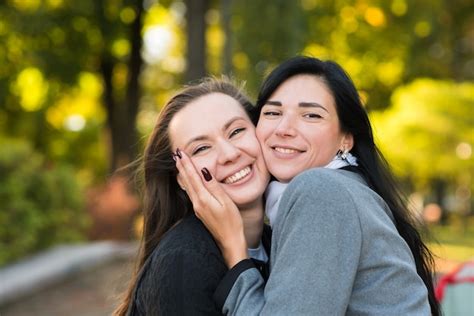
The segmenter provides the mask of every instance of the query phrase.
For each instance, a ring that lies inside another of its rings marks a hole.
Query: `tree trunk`
[[[139,77],[143,62],[141,55],[142,41],[141,31],[142,27],[143,4],[141,0],[136,0],[135,5],[137,13],[136,18],[131,26],[130,33],[131,52],[128,64],[128,82],[125,103],[126,110],[124,114],[123,129],[127,135],[123,135],[127,140],[121,156],[119,159],[123,157],[123,161],[115,161],[117,167],[120,167],[129,163],[134,160],[138,151],[138,135],[136,127],[136,120],[139,108],[140,96]],[[121,142],[121,138],[115,141]]]
[[[209,5],[208,0],[185,0],[186,8],[186,19],[187,41],[187,69],[185,77],[186,82],[194,81],[201,78],[207,74],[206,69],[206,44],[205,37],[206,27],[205,16]]]
[[[224,49],[222,57],[222,73],[227,75],[231,75],[232,71],[232,31],[230,25],[231,20],[231,16],[232,0],[222,0],[221,2],[222,6],[221,11],[223,29],[225,36],[225,40]]]
[[[110,173],[114,173],[118,169],[127,165],[135,159],[137,152],[137,143],[136,118],[138,113],[140,93],[139,82],[139,75],[143,62],[141,56],[142,39],[141,34],[143,9],[142,0],[134,0],[134,4],[136,11],[136,18],[130,26],[129,33],[129,38],[131,45],[131,51],[128,63],[128,74],[125,98],[117,100],[114,93],[114,88],[112,79],[114,67],[118,61],[105,49],[101,61],[101,72],[104,84],[104,94],[103,99],[107,114],[107,124],[109,131],[109,139],[110,145],[109,158],[110,156],[109,167]],[[97,1],[97,8],[100,19],[100,26],[106,40],[108,34],[110,34],[113,26],[105,17],[102,1]]]

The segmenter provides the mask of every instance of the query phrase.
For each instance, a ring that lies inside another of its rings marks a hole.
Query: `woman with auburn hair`
[[[221,186],[228,199],[238,207],[243,235],[237,236],[246,239],[234,241],[246,244],[248,254],[266,277],[270,231],[264,225],[264,208],[262,196],[269,180],[269,175],[264,163],[260,147],[255,135],[255,128],[249,116],[253,106],[238,88],[227,80],[205,79],[201,83],[184,88],[170,100],[162,110],[147,144],[143,158],[144,188],[144,224],[138,268],[122,303],[114,315],[221,315],[221,311],[213,301],[213,296],[221,280],[227,271],[227,267],[216,243],[201,221],[196,218],[188,196],[191,192],[183,186],[182,180],[174,161],[185,154],[207,178],[211,173]]]

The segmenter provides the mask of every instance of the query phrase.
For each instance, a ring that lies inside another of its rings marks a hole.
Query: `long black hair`
[[[424,243],[419,233],[415,227],[415,221],[410,214],[407,208],[407,200],[394,179],[387,162],[375,144],[371,126],[366,110],[363,106],[356,88],[348,74],[336,63],[332,61],[323,61],[316,58],[304,56],[297,56],[286,61],[275,68],[267,77],[261,87],[253,116],[255,123],[258,119],[261,109],[279,86],[291,77],[304,74],[313,75],[322,80],[330,90],[335,100],[337,113],[340,123],[341,132],[353,134],[354,145],[350,152],[357,157],[359,169],[372,189],[382,197],[390,208],[393,214],[398,232],[408,245],[414,257],[417,270],[427,289],[432,315],[440,315],[439,305],[435,297],[433,285],[434,260],[432,254]]]

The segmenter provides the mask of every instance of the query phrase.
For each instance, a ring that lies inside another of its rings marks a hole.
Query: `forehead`
[[[235,99],[225,94],[219,93],[211,93],[194,100],[188,104],[177,113],[175,115],[171,121],[169,127],[169,132],[172,143],[185,141],[194,137],[216,132],[221,130],[229,120],[237,116],[249,120],[248,116],[243,106]]]
[[[314,102],[324,105],[334,105],[334,98],[326,83],[319,77],[312,75],[302,74],[304,75],[298,75],[291,77],[282,83],[274,92],[270,97],[269,100],[281,101],[283,103]]]

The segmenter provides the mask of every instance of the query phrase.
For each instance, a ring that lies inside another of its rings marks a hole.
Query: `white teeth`
[[[231,184],[236,182],[243,178],[249,174],[251,170],[250,166],[247,167],[226,178],[224,181],[225,184]]]
[[[296,150],[287,148],[275,147],[274,149],[278,152],[286,154],[290,154],[298,152]]]

